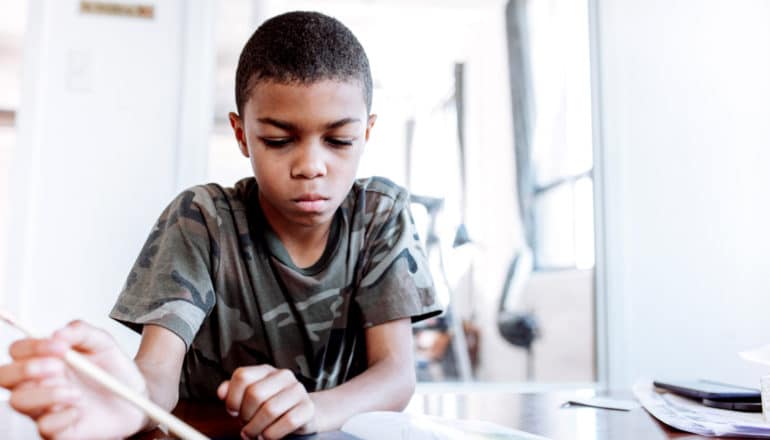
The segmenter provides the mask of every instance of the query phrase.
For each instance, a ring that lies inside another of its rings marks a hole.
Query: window
[[[543,2],[527,2],[528,12],[534,112],[534,125],[532,143],[532,155],[534,183],[534,244],[533,249],[535,269],[591,269],[594,264],[592,151],[588,20],[587,1],[554,0]]]

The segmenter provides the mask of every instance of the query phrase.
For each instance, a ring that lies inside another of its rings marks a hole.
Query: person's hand
[[[64,354],[72,347],[120,381],[143,395],[147,395],[145,380],[133,361],[122,352],[112,337],[107,332],[76,320],[54,333],[50,339],[23,339],[12,344],[9,351],[12,359],[11,363],[0,366],[0,386],[11,391],[10,404],[14,409],[33,418],[42,437],[50,439],[103,439],[129,436],[142,428],[147,420],[141,411],[103,387],[71,369],[63,360]]]
[[[315,405],[305,389],[290,370],[282,369],[280,370],[268,365],[259,365],[239,368],[234,371],[231,380],[223,382],[217,389],[217,396],[224,401],[228,412],[234,416],[238,416],[245,424],[241,431],[241,437],[248,438],[279,439],[289,434],[307,434],[316,432],[316,414]]]

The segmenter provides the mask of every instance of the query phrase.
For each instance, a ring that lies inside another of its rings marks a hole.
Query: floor
[[[522,297],[522,310],[531,310],[539,323],[540,335],[533,345],[533,381],[544,383],[588,383],[595,381],[594,283],[592,270],[535,273],[528,282]],[[484,382],[527,382],[527,355],[524,349],[511,345],[500,336],[497,327],[497,314],[496,299],[484,301],[485,307],[476,307],[477,315],[476,321],[481,330],[479,364],[476,374],[476,380]]]

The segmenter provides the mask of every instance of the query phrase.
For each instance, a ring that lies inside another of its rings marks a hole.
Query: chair
[[[456,375],[460,381],[472,381],[472,371],[469,353],[462,321],[455,309],[456,302],[453,291],[448,281],[444,266],[444,259],[441,246],[441,240],[436,231],[436,219],[444,204],[444,200],[439,198],[415,195],[410,195],[410,202],[422,206],[426,209],[429,220],[425,235],[425,246],[426,256],[429,262],[434,258],[438,259],[439,273],[433,273],[434,283],[443,283],[449,294],[449,299],[444,315],[435,320],[431,327],[425,325],[416,327],[416,332],[427,329],[439,330],[450,337],[448,342],[451,349],[450,353],[444,353],[444,373],[451,373],[448,375]],[[462,232],[456,234],[454,242],[458,244],[458,238],[464,244],[468,242],[467,233],[462,226]],[[450,359],[445,357],[451,355]]]
[[[508,269],[498,309],[498,329],[500,334],[509,344],[526,349],[526,378],[530,381],[534,379],[534,362],[533,343],[540,335],[540,327],[534,312],[518,309],[524,287],[533,270],[533,260],[531,250],[526,246],[513,257]]]

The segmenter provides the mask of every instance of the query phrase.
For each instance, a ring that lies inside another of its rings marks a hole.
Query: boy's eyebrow
[[[258,118],[257,121],[261,123],[272,125],[285,130],[292,130],[295,128],[293,124],[283,121],[276,120],[272,118]]]
[[[360,119],[356,118],[346,118],[339,120],[326,125],[326,128],[329,129],[338,128],[347,124],[360,122]]]
[[[267,117],[263,118],[258,118],[257,121],[264,124],[269,124],[288,131],[293,130],[296,128],[293,124],[285,121],[282,121]],[[352,123],[357,123],[361,121],[360,119],[356,118],[346,118],[330,123],[325,126],[326,129],[331,129],[338,128],[345,125]]]

